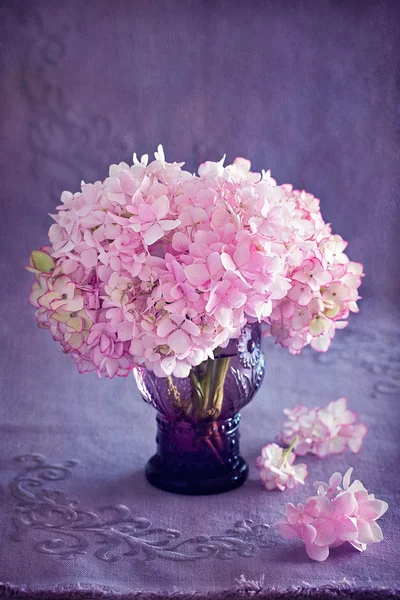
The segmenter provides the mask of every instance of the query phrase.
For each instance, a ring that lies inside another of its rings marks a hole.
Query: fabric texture
[[[352,589],[348,584],[344,587],[330,586],[324,586],[308,588],[300,587],[263,589],[256,592],[252,591],[248,592],[226,591],[205,593],[201,592],[173,593],[148,593],[144,592],[132,593],[120,593],[104,587],[91,587],[87,589],[83,586],[76,586],[69,588],[58,586],[49,591],[37,590],[33,588],[25,588],[0,585],[0,593],[6,598],[30,598],[34,597],[43,600],[98,600],[114,598],[120,600],[158,600],[171,597],[177,600],[237,600],[241,598],[257,598],[257,600],[324,600],[337,599],[350,600],[354,598],[358,600],[391,600],[399,597],[396,590],[383,587],[378,589],[365,588],[367,589]]]
[[[232,598],[245,595],[260,598],[400,598],[399,537],[399,414],[400,376],[398,287],[398,161],[400,141],[396,121],[398,93],[395,69],[400,10],[397,2],[246,2],[203,2],[98,0],[64,2],[19,0],[0,5],[1,182],[1,269],[0,540],[0,596],[28,598]],[[140,399],[132,378],[99,381],[94,374],[82,376],[47,333],[37,329],[27,300],[32,278],[23,271],[31,249],[45,244],[51,214],[63,189],[76,190],[80,182],[104,178],[108,164],[130,159],[132,152],[151,152],[162,141],[168,160],[186,160],[189,170],[205,159],[217,160],[227,151],[230,162],[237,154],[251,158],[256,169],[271,167],[278,181],[289,181],[321,197],[323,214],[348,241],[350,258],[366,264],[360,314],[352,317],[348,329],[338,332],[327,355],[307,350],[295,358],[265,339],[266,375],[261,391],[241,415],[241,450],[250,467],[250,478],[242,488],[212,497],[180,497],[152,488],[144,477],[144,465],[155,449],[155,411]],[[370,491],[389,503],[389,510],[380,521],[385,539],[360,554],[348,544],[333,550],[326,563],[311,562],[299,540],[282,540],[272,525],[284,514],[284,501],[298,502],[313,493],[312,481],[326,479],[335,471],[345,472],[349,466]],[[262,445],[275,440],[283,420],[282,409],[297,404],[322,405],[344,395],[369,429],[361,452],[325,458],[305,457],[310,475],[305,485],[282,493],[262,490],[254,463]]]

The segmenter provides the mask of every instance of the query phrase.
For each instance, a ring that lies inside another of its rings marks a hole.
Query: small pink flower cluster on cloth
[[[293,465],[296,456],[292,450],[293,445],[286,449],[280,448],[277,444],[271,443],[262,448],[261,454],[256,460],[256,466],[259,470],[259,476],[266,490],[278,489],[283,492],[286,488],[292,488],[299,484],[304,484],[305,480],[308,475],[307,470],[307,465],[302,463],[297,465]]]
[[[357,312],[358,289],[362,275],[362,264],[350,262],[344,251],[347,244],[322,218],[318,199],[304,191],[294,191],[291,185],[277,185],[268,172],[252,173],[250,161],[240,158],[225,167],[223,161],[202,163],[196,175],[182,169],[183,163],[167,163],[160,145],[153,161],[133,155],[133,165],[123,162],[110,166],[108,178],[93,184],[83,182],[78,193],[63,192],[49,233],[50,245],[32,253],[30,268],[37,277],[30,296],[39,325],[50,330],[53,336],[74,359],[81,373],[96,369],[100,376],[127,375],[133,367],[143,365],[159,376],[187,377],[192,367],[213,356],[214,350],[227,344],[229,338],[237,338],[245,323],[258,321],[266,324],[267,332],[294,355],[309,343],[318,351],[326,351],[337,328],[344,328],[349,312]]]
[[[318,482],[314,484],[317,489],[317,495],[307,499],[305,505],[298,504],[297,509],[291,502],[286,505],[286,517],[275,524],[281,536],[287,539],[299,537],[304,543],[308,555],[312,560],[323,561],[328,557],[330,548],[338,546],[348,540],[357,550],[364,551],[368,544],[382,541],[383,535],[380,526],[375,522],[388,510],[388,503],[375,498],[374,494],[369,494],[361,482],[357,480],[350,484],[352,469],[351,467],[343,477],[343,489],[341,486],[343,476],[339,473],[334,473],[328,483]]]
[[[291,409],[283,409],[287,419],[283,424],[280,440],[283,445],[291,445],[295,437],[294,452],[301,457],[309,452],[322,458],[330,454],[342,453],[348,446],[352,452],[357,453],[360,449],[368,429],[363,423],[355,423],[358,417],[357,413],[347,409],[347,398],[342,397],[334,401],[330,402],[326,408],[308,408],[301,405],[297,405]]]

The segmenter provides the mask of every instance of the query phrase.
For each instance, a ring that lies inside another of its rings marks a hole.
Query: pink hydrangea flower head
[[[376,522],[388,510],[388,504],[384,501],[376,499],[373,494],[369,494],[361,482],[357,480],[350,484],[352,469],[351,467],[343,477],[340,473],[334,473],[327,484],[323,482],[315,482],[314,486],[319,490],[317,495],[307,499],[305,505],[299,504],[297,508],[290,503],[286,504],[286,516],[275,524],[280,534],[286,539],[299,538],[304,542],[307,554],[312,560],[323,561],[329,556],[330,548],[338,546],[347,541],[360,551],[364,551],[369,543],[376,543],[383,540],[383,534],[380,527]]]
[[[295,465],[293,464],[296,458],[292,448],[284,449],[273,443],[263,446],[261,454],[256,460],[256,465],[259,470],[259,477],[266,490],[271,490],[276,489],[283,491],[287,488],[292,488],[298,484],[304,484],[307,474],[307,465],[302,463]]]
[[[167,162],[162,146],[158,146],[152,161],[147,154],[139,158],[134,152],[132,164],[122,162],[110,166],[108,177],[94,183],[83,183],[76,193],[63,191],[49,231],[49,245],[32,253],[28,268],[35,277],[29,301],[35,306],[38,325],[48,330],[75,362],[80,372],[96,370],[100,376],[127,375],[135,365],[144,365],[160,376],[186,377],[192,366],[196,366],[230,338],[237,338],[245,324],[257,321],[264,324],[266,332],[292,354],[298,354],[307,344],[320,353],[328,350],[337,329],[345,327],[350,312],[357,312],[358,291],[363,275],[362,264],[349,261],[345,253],[347,243],[322,220],[319,199],[288,184],[278,185],[269,171],[253,172],[248,159],[238,158],[230,165],[225,165],[225,157],[218,161],[204,161],[195,174],[184,171],[184,162]],[[358,451],[366,430],[361,424],[342,423],[340,436],[354,451]],[[331,447],[320,446],[320,454],[332,451]],[[327,415],[319,420],[331,420],[337,418]],[[99,325],[107,324],[99,337]]]
[[[287,409],[283,411],[287,418],[283,424],[279,440],[284,444],[290,445],[296,437],[294,451],[299,455],[304,455],[308,453],[314,454],[321,458],[331,454],[335,454],[343,452],[348,448],[355,453],[359,452],[368,428],[362,423],[356,422],[358,415],[347,408],[347,398],[342,397],[329,403],[326,408],[315,407],[310,409],[304,406],[297,405],[292,409]]]

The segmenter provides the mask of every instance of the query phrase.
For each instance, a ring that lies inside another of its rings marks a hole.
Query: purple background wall
[[[367,275],[362,294],[394,298],[400,283],[397,266],[399,213],[398,45],[400,4],[395,1],[287,1],[71,0],[10,0],[1,2],[1,184],[0,191],[3,256],[14,257],[2,266],[15,277],[31,249],[44,243],[50,220],[45,213],[53,211],[62,189],[77,190],[81,178],[90,181],[106,177],[108,164],[131,159],[132,151],[152,153],[161,141],[170,160],[185,160],[190,170],[206,159],[218,160],[225,152],[229,161],[239,154],[251,159],[255,169],[270,168],[277,180],[303,187],[321,198],[324,216],[350,243],[349,252],[352,258],[364,262]]]

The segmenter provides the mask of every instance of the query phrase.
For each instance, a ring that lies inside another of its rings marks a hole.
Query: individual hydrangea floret
[[[295,465],[293,464],[295,460],[296,456],[292,450],[293,446],[286,449],[282,448],[274,443],[262,447],[261,454],[256,460],[256,466],[259,470],[259,477],[266,490],[271,490],[276,489],[283,491],[287,488],[291,489],[298,484],[304,484],[307,474],[307,465],[302,463]]]
[[[298,504],[296,508],[291,502],[286,505],[286,516],[274,525],[284,539],[299,538],[304,542],[307,554],[312,560],[323,561],[328,557],[330,548],[337,547],[347,541],[353,546],[360,551],[366,550],[368,544],[383,541],[382,530],[376,522],[388,510],[388,504],[384,501],[375,498],[374,494],[370,494],[361,482],[357,480],[350,484],[352,469],[351,467],[342,478],[341,473],[334,473],[328,483],[318,482],[314,484],[317,489],[317,495],[307,499],[306,504]]]
[[[296,437],[294,448],[296,454],[302,456],[308,453],[314,454],[321,458],[331,454],[336,454],[345,451],[347,447],[354,453],[359,452],[368,429],[363,423],[357,422],[358,414],[347,408],[347,398],[342,397],[334,401],[330,402],[326,408],[308,408],[299,404],[290,409],[283,409],[287,419],[283,424],[280,436],[280,442],[285,445],[290,445]]]
[[[32,253],[29,268],[36,276],[30,297],[40,327],[48,329],[66,353],[72,356],[80,372],[96,370],[98,374],[110,377],[127,375],[134,366],[143,366],[160,376],[186,377],[193,366],[199,365],[232,338],[238,338],[245,323],[264,322],[266,332],[291,353],[296,355],[309,343],[316,351],[326,351],[337,329],[345,327],[350,312],[357,312],[358,289],[363,275],[362,265],[349,260],[344,252],[348,244],[338,235],[334,235],[321,216],[319,200],[307,192],[294,190],[289,184],[278,185],[269,172],[252,173],[250,161],[239,157],[230,165],[208,161],[201,164],[196,175],[184,170],[183,163],[168,163],[160,145],[152,162],[146,154],[139,159],[135,152],[131,166],[124,162],[110,166],[108,177],[92,184],[83,182],[77,193],[63,192],[49,231],[50,244]]]

